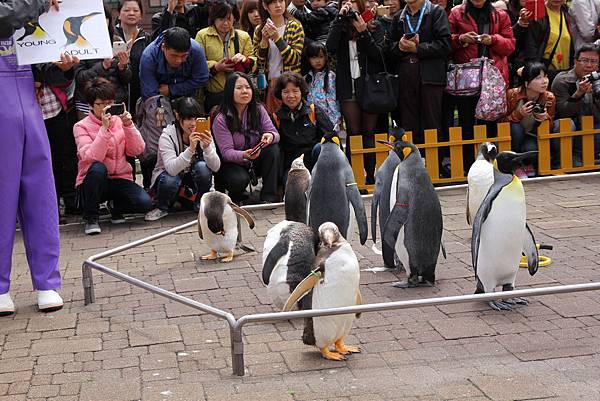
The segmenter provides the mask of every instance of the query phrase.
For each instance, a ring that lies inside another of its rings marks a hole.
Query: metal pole
[[[237,321],[232,325],[230,325],[231,354],[232,358],[232,364],[233,374],[239,376],[245,376],[244,353],[244,347],[243,340],[242,325]]]
[[[82,280],[84,292],[84,306],[95,302],[95,297],[93,279],[93,275],[92,270],[87,261],[82,264]]]

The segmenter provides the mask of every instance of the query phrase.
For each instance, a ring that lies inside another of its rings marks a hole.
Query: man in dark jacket
[[[151,21],[153,34],[151,39],[156,39],[161,33],[170,28],[175,27],[181,27],[187,30],[192,38],[195,38],[198,31],[208,26],[208,11],[207,0],[193,5],[189,5],[185,4],[185,0],[169,0],[167,5],[162,12],[154,14]]]
[[[414,143],[424,143],[424,129],[437,129],[440,134],[442,130],[442,98],[446,80],[446,61],[451,51],[450,28],[445,10],[439,6],[433,4],[428,0],[407,0],[407,4],[403,11],[397,14],[393,19],[388,41],[389,57],[393,60],[402,84],[399,101],[399,125],[407,131],[412,131]]]
[[[331,22],[335,19],[338,13],[337,2],[327,2],[327,0],[312,0],[309,8],[305,6],[291,8],[291,14],[300,21],[303,26],[305,33],[305,46],[306,44],[306,39],[313,41],[326,42]]]

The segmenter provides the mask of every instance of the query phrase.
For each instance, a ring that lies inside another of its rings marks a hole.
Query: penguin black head
[[[532,151],[521,153],[517,153],[510,151],[504,151],[497,154],[495,161],[498,170],[503,173],[512,175],[517,167],[519,167],[523,160],[533,157],[537,155],[538,151]]]
[[[403,161],[415,152],[420,158],[420,154],[418,149],[413,143],[403,140],[397,141],[393,144],[393,151],[397,154],[401,161]]]
[[[498,150],[495,144],[490,142],[484,142],[480,145],[478,153],[478,158],[481,157],[487,161],[491,163],[493,163],[493,162],[498,154]]]
[[[340,146],[340,140],[337,131],[333,130],[335,131],[325,134],[321,140],[321,144],[330,143],[334,143],[338,146]]]
[[[215,191],[216,192],[210,192],[204,195],[203,198],[205,202],[204,211],[208,228],[213,233],[219,235],[225,235],[223,219],[226,204],[230,200],[228,196]]]

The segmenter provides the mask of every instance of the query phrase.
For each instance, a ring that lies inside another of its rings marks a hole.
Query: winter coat
[[[515,41],[509,16],[505,11],[494,9],[492,12],[489,33],[492,37],[492,44],[488,48],[488,57],[494,61],[494,65],[500,70],[507,85],[509,80],[508,57],[515,51]],[[478,32],[477,24],[473,17],[467,13],[465,3],[461,5],[453,8],[450,13],[449,19],[453,52],[451,56],[452,61],[457,64],[469,62],[469,61],[478,57],[478,44],[469,44],[465,46],[459,42],[459,35],[472,31]]]
[[[273,143],[279,142],[280,136],[264,106],[259,105],[261,128],[259,132],[249,132],[250,140],[246,144],[246,138],[243,132],[239,131],[232,133],[229,129],[225,117],[222,113],[218,113],[214,120],[212,132],[215,141],[221,155],[223,161],[238,164],[244,166],[248,165],[248,161],[244,159],[244,151],[250,149],[258,144],[263,134],[268,132],[273,134]],[[246,108],[241,124],[243,128],[247,125],[248,112]]]
[[[450,39],[451,38],[447,15],[444,9],[427,1],[424,4],[425,8],[422,22],[418,31],[419,37],[419,43],[417,47],[417,53],[409,53],[401,51],[398,46],[400,40],[404,34],[410,32],[407,21],[409,9],[407,6],[393,17],[392,24],[388,37],[388,55],[399,70],[399,62],[407,58],[416,56],[419,62],[421,82],[424,84],[445,85],[447,73],[447,59],[452,50]]]
[[[163,42],[163,35],[161,35],[146,48],[142,55],[140,72],[141,96],[143,100],[159,94],[159,86],[162,84],[169,84],[170,98],[175,99],[184,96],[195,96],[197,90],[207,85],[209,76],[206,59],[203,51],[200,45],[195,40],[191,39],[191,47],[187,59],[176,69],[170,68],[161,49],[161,45]]]
[[[82,184],[89,169],[93,163],[100,162],[106,166],[109,179],[124,179],[132,181],[132,168],[125,156],[134,157],[143,152],[145,144],[137,128],[132,124],[128,127],[123,126],[120,117],[112,116],[110,120],[110,126],[108,130],[104,129],[101,121],[91,112],[89,115],[75,124],[73,131],[77,147],[78,163],[78,175],[76,181],[76,187]]]
[[[550,26],[548,14],[546,13],[545,18],[537,21],[530,21],[525,40],[524,52],[525,60],[528,61],[543,61],[543,57],[548,43],[550,32]],[[571,37],[571,41],[569,59],[569,65],[573,65],[574,52],[573,41],[573,31],[571,22],[571,18],[566,7],[561,7],[561,13],[566,23],[567,28]]]
[[[144,50],[151,41],[150,35],[145,32],[143,28],[139,28],[135,39],[131,46],[129,58],[132,75],[128,89],[129,90],[128,97],[129,101],[128,110],[135,110],[135,106],[137,101],[141,95],[139,71],[142,54]],[[115,28],[116,34],[119,40],[126,42],[122,27],[118,24]]]
[[[132,72],[130,63],[122,71],[117,67],[118,60],[113,58],[111,66],[107,69],[104,68],[102,59],[94,59],[92,60],[82,60],[74,66],[76,84],[75,99],[77,101],[87,103],[84,96],[84,90],[87,83],[98,77],[104,78],[108,80],[113,84],[116,94],[115,103],[127,102],[129,93],[129,84],[132,78]]]
[[[279,50],[283,61],[283,72],[290,71],[300,73],[302,51],[304,46],[304,31],[301,23],[294,19],[287,21],[285,28],[284,33],[275,44]],[[258,38],[258,29],[255,30],[253,41],[254,52],[257,60],[258,69],[263,72],[268,78],[269,74],[269,51],[270,47],[260,48],[260,41]]]
[[[223,91],[225,86],[227,75],[225,72],[216,72],[213,68],[220,60],[224,58],[224,44],[215,27],[212,25],[199,31],[195,39],[199,43],[203,50],[206,57],[208,68],[210,72],[210,77],[207,90],[212,93],[219,93]],[[231,58],[237,53],[242,54],[248,58],[248,62],[243,66],[243,72],[251,72],[256,64],[256,57],[254,56],[252,40],[246,31],[235,29],[228,42],[228,57]]]
[[[552,83],[551,90],[556,97],[557,107],[557,118],[567,118],[576,119],[583,114],[588,115],[591,113],[594,117],[595,121],[600,121],[600,106],[598,102],[594,101],[591,94],[587,94],[579,99],[573,97],[577,89],[577,81],[579,80],[574,68],[570,70],[561,72],[555,77]]]
[[[330,29],[331,22],[336,18],[338,11],[337,2],[330,2],[330,3],[320,8],[311,10],[305,9],[301,10],[294,7],[291,12],[292,14],[303,26],[306,38],[311,40],[325,43]]]
[[[153,187],[156,180],[164,170],[171,176],[176,176],[190,166],[194,154],[188,146],[182,151],[179,149],[180,141],[176,126],[173,123],[164,128],[163,132],[159,140],[156,166],[153,171],[150,187]],[[218,171],[220,167],[220,160],[213,140],[210,144],[207,149],[201,149],[201,143],[197,147],[197,152],[199,159],[205,161],[208,168],[214,172]]]
[[[526,92],[524,87],[519,87],[517,88],[512,88],[507,91],[507,115],[501,120],[503,121],[519,123],[525,116],[519,111],[519,104],[522,100],[526,104],[528,101]],[[546,105],[546,110],[549,116],[550,126],[552,126],[552,121],[554,120],[556,112],[556,99],[553,93],[547,90],[545,93],[541,95],[537,101],[537,103],[544,104]]]
[[[164,31],[172,27],[181,27],[185,29],[189,32],[191,38],[195,37],[198,31],[208,26],[208,13],[209,7],[208,2],[204,2],[204,4],[198,5],[184,5],[184,13],[177,13],[179,12],[170,13],[166,7],[160,12],[153,15],[151,20],[152,30],[152,40],[154,40]]]
[[[335,56],[337,60],[336,67],[336,96],[338,100],[347,100],[352,98],[353,94],[353,89],[350,66],[350,62],[349,41],[351,40],[350,33],[346,30],[347,18],[340,15],[332,22],[326,45],[328,52],[330,58]],[[383,30],[379,25],[378,28],[372,32],[367,29],[363,32],[358,34],[356,40],[359,66],[361,75],[378,73],[384,70],[382,51],[383,39]]]
[[[596,28],[599,22],[600,16],[600,2],[597,0],[573,0],[570,7],[569,12],[572,19],[572,40],[574,43],[574,49],[578,49],[583,43],[590,43],[597,39],[597,35]]]
[[[47,10],[48,0],[19,0],[17,1],[2,1],[0,9],[0,38],[7,38],[13,35],[14,31],[22,27],[24,23],[35,19]]]

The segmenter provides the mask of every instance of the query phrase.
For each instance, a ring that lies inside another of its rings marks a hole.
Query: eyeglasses
[[[600,60],[596,59],[593,59],[581,58],[577,60],[583,64],[592,65],[598,65],[600,62]]]
[[[114,103],[114,101],[106,101],[102,102],[93,102],[94,106],[108,106]]]

